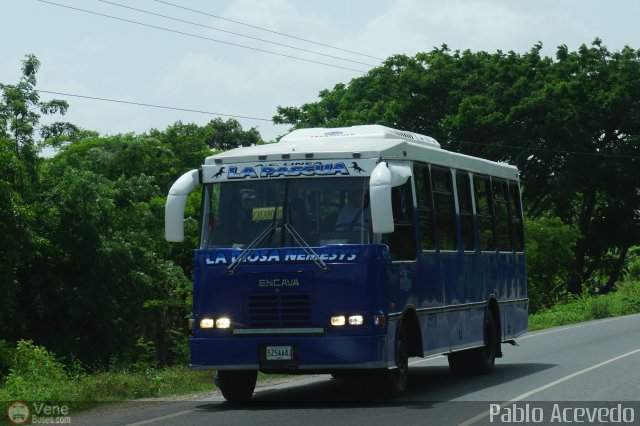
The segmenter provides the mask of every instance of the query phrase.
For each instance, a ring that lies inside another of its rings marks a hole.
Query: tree
[[[40,62],[30,54],[23,63],[23,76],[17,85],[0,85],[3,100],[0,104],[0,234],[0,290],[3,296],[0,308],[0,338],[15,342],[21,338],[31,339],[63,356],[74,356],[91,365],[105,365],[114,354],[126,362],[136,361],[141,349],[155,348],[157,361],[162,363],[183,362],[186,353],[187,317],[191,311],[190,303],[192,260],[188,249],[194,248],[198,233],[197,216],[200,194],[193,194],[187,206],[187,242],[182,245],[170,245],[164,239],[164,203],[170,186],[185,171],[199,166],[212,150],[263,143],[256,129],[243,130],[237,121],[216,119],[204,126],[176,123],[163,131],[155,130],[143,135],[128,134],[105,137],[66,123],[39,126],[41,114],[65,113],[69,105],[62,101],[41,102],[35,86]],[[39,148],[46,145],[55,145],[59,150],[54,157],[45,159],[38,156]]]
[[[248,130],[243,130],[241,125],[236,119],[228,119],[226,122],[219,118],[216,118],[203,127],[202,131],[205,133],[205,144],[213,150],[218,151],[224,151],[240,147],[245,147],[264,143],[256,128],[252,128]]]
[[[173,173],[183,173],[175,151],[158,139],[159,133],[154,136],[130,134],[88,139],[63,147],[59,154],[45,161],[40,169],[42,181],[35,226],[48,243],[43,249],[40,264],[32,266],[30,280],[21,293],[22,301],[30,300],[31,309],[24,322],[31,338],[64,355],[72,354],[89,363],[106,363],[114,353],[124,360],[133,361],[141,335],[147,341],[153,341],[160,362],[170,362],[177,341],[183,344],[190,291],[190,273],[192,261],[182,264],[173,260],[172,247],[163,240],[164,199],[167,190],[159,188],[158,183],[165,184]],[[203,155],[206,147],[202,140],[190,148]],[[181,146],[183,154],[189,157],[187,146]]]
[[[20,290],[20,284],[18,280],[19,272],[28,257],[33,247],[35,238],[31,229],[34,217],[29,207],[25,202],[21,194],[23,185],[27,180],[25,167],[17,156],[14,147],[13,141],[0,136],[0,236],[0,292],[3,296],[0,311],[0,336],[15,337],[14,319],[20,309],[18,297]]]
[[[20,301],[19,297],[28,266],[36,255],[43,240],[33,231],[34,215],[32,203],[37,193],[37,167],[40,161],[38,155],[38,147],[34,136],[41,114],[64,114],[69,106],[64,101],[56,100],[41,103],[38,93],[35,89],[36,77],[41,62],[33,55],[27,55],[22,64],[22,76],[16,85],[0,84],[0,233],[2,237],[0,243],[0,291],[3,295],[3,302],[0,311],[0,332],[2,336],[15,337],[24,329],[17,319],[20,311]],[[65,127],[58,122],[59,127]]]
[[[317,126],[345,126],[357,124],[381,124],[434,136],[445,148],[494,160],[511,162],[519,167],[524,188],[524,203],[531,217],[556,216],[579,231],[580,236],[575,245],[567,290],[578,295],[584,283],[591,282],[602,291],[609,291],[620,276],[628,248],[640,240],[639,218],[640,204],[640,106],[640,52],[629,47],[612,53],[597,38],[590,47],[584,45],[572,53],[564,45],[558,48],[555,59],[540,56],[542,45],[538,44],[524,54],[449,51],[446,46],[410,57],[399,55],[391,57],[364,76],[321,92],[318,101],[297,107],[279,107],[274,122],[292,124],[295,128]],[[604,283],[591,280],[597,273],[607,270]],[[614,252],[618,256],[614,262],[606,261]]]
[[[22,64],[22,75],[17,85],[9,85],[0,83],[0,89],[2,93],[2,102],[0,102],[0,136],[12,139],[16,156],[25,162],[32,177],[35,177],[35,165],[39,148],[35,139],[35,131],[39,124],[41,114],[47,115],[58,114],[64,115],[68,109],[68,104],[65,100],[54,99],[46,102],[40,101],[39,92],[35,89],[37,81],[36,76],[40,66],[40,62],[34,54],[28,54]],[[65,136],[70,137],[80,129],[69,123],[56,122],[50,125],[41,127],[41,133],[50,141],[56,141]]]

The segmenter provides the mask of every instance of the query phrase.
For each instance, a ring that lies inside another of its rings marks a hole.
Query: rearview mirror
[[[391,199],[391,172],[385,162],[380,162],[372,172],[370,180],[370,201],[371,209],[372,229],[374,233],[392,233],[394,229],[393,215]]]
[[[199,184],[199,173],[196,168],[182,175],[172,186],[169,192],[165,208],[165,240],[172,242],[180,242],[184,240],[184,212],[188,196],[193,189]]]

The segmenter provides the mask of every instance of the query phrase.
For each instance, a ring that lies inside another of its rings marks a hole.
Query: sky
[[[557,46],[565,44],[573,51],[599,37],[612,52],[625,47],[640,48],[640,32],[637,26],[640,1],[630,0],[324,0],[165,0],[182,8],[154,0],[0,0],[0,83],[15,84],[20,77],[21,60],[33,52],[41,62],[37,88],[47,91],[187,109],[235,116],[245,129],[255,127],[267,142],[289,132],[289,125],[274,125],[270,121],[279,106],[296,106],[317,101],[319,92],[363,75],[392,54],[414,55],[447,44],[450,49],[525,52],[541,41],[544,55],[553,57]],[[227,116],[139,106],[41,93],[41,100],[64,99],[71,105],[65,117],[43,118],[42,122],[67,121],[105,135],[163,129],[178,121],[203,125],[218,116],[226,120]],[[67,8],[77,8],[114,17],[120,20]]]

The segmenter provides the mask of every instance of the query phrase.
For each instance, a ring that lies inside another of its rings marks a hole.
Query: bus
[[[258,373],[313,374],[329,373],[336,377],[359,376],[374,377],[389,396],[399,395],[406,389],[410,358],[446,354],[453,374],[483,374],[491,372],[496,358],[502,356],[501,346],[526,332],[528,319],[523,220],[518,171],[514,166],[443,150],[434,138],[377,125],[336,128],[296,129],[276,143],[234,149],[207,157],[203,165],[182,175],[170,188],[165,209],[165,236],[168,241],[183,241],[184,208],[189,193],[201,185],[202,197],[199,243],[194,255],[191,369],[218,371],[215,380],[227,401],[247,401],[253,394]]]

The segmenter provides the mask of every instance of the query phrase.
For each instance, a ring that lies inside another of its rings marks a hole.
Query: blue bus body
[[[419,323],[423,355],[442,353],[483,345],[483,318],[490,299],[498,306],[502,340],[513,339],[527,329],[527,311],[525,261],[523,253],[479,252],[424,252],[413,262],[392,262],[386,244],[341,247],[329,246],[314,249],[326,258],[332,272],[323,272],[312,261],[304,260],[308,256],[300,247],[256,250],[233,276],[225,276],[225,270],[238,249],[201,249],[195,251],[193,306],[195,325],[203,315],[236,318],[232,328],[225,330],[196,328],[191,341],[192,367],[196,369],[240,369],[285,370],[307,372],[329,372],[340,369],[385,368],[393,365],[393,344],[397,324],[405,311],[414,309]],[[295,358],[292,362],[267,362],[261,349],[267,345],[285,345],[293,345]],[[363,326],[330,327],[328,321],[332,315],[361,313],[366,320]],[[374,315],[383,313],[389,317],[385,327],[373,325]],[[354,261],[345,260],[355,255]]]

